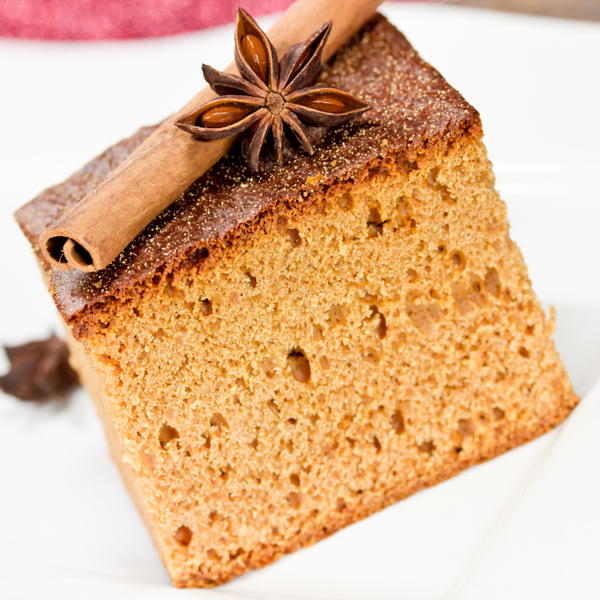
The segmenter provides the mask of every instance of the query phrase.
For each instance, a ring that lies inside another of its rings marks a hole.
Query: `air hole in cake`
[[[440,185],[439,188],[442,194],[442,199],[447,203],[451,204],[455,204],[457,203],[457,199],[453,196],[448,187],[444,185]]]
[[[371,304],[371,305],[375,305],[377,303],[378,299],[377,295],[370,292],[366,291],[363,296],[364,301]],[[371,306],[369,307],[372,312],[372,317],[376,310],[377,310],[377,306]]]
[[[505,411],[498,407],[493,407],[493,410],[492,410],[494,418],[497,420],[502,420],[505,416]]]
[[[340,497],[339,499],[338,497],[336,504],[336,508],[338,512],[342,512],[346,510],[347,508],[347,504],[345,500],[345,499]]]
[[[323,328],[319,325],[314,324],[316,325],[313,325],[313,334],[312,336],[314,340],[318,341],[322,341],[324,338],[323,332]]]
[[[206,449],[210,449],[211,445],[211,440],[210,435],[209,435],[205,433],[200,436],[205,440],[203,446]]]
[[[434,185],[437,184],[437,180],[439,173],[439,167],[434,167],[430,169],[430,170],[427,177],[427,180],[430,185]]]
[[[501,293],[501,285],[500,278],[498,272],[495,268],[488,268],[485,275],[484,280],[484,284],[486,291],[495,297],[499,297]]]
[[[375,437],[374,435],[372,442],[373,446],[374,446],[377,453],[378,453],[381,451],[382,447],[380,442],[376,435]]]
[[[385,176],[389,174],[389,170],[386,166],[382,165],[378,166],[374,166],[369,169],[368,172],[367,178],[370,179],[377,176]]]
[[[280,234],[285,235],[287,231],[287,218],[284,216],[279,216],[277,217],[276,226],[277,230]]]
[[[289,229],[287,230],[287,234],[288,240],[293,247],[299,247],[302,243],[302,239],[299,233],[298,229],[293,228],[295,229]]]
[[[164,449],[169,442],[179,437],[179,434],[177,430],[167,424],[164,424],[160,427],[158,437],[161,448]]]
[[[302,383],[308,383],[311,376],[311,370],[310,363],[305,354],[301,349],[295,349],[287,356],[287,363],[293,378]]]
[[[465,269],[466,265],[466,259],[464,254],[460,251],[453,251],[450,256],[452,262],[457,269],[461,271]]]
[[[211,301],[207,299],[202,299],[199,304],[200,311],[204,316],[208,316],[212,314],[213,310]]]
[[[271,412],[272,412],[275,417],[279,417],[280,412],[279,408],[273,399],[272,399],[267,402],[267,406]]]
[[[221,433],[224,428],[228,428],[228,424],[226,420],[221,413],[214,413],[210,419],[210,426],[215,428],[217,431],[217,433]]]
[[[413,283],[418,279],[418,275],[416,270],[415,269],[409,268],[406,273],[407,274],[407,278],[409,282]]]
[[[375,349],[371,348],[367,348],[367,349],[364,355],[364,359],[368,362],[372,364],[378,364],[378,363],[380,359],[378,354]]]
[[[395,410],[390,417],[390,424],[392,428],[396,434],[402,434],[405,430],[405,424],[403,416],[401,410]]]
[[[397,204],[395,212],[397,216],[397,221],[400,227],[407,225],[411,216],[411,209],[409,201],[404,197],[400,197],[397,202]]]
[[[299,487],[300,485],[300,478],[298,474],[294,473],[293,472],[290,476],[290,481],[294,486]]]
[[[272,378],[275,374],[275,365],[272,359],[268,357],[263,357],[260,362],[260,365],[263,370],[265,374],[268,378]]]
[[[136,307],[132,308],[132,311],[135,316],[139,318],[140,317],[142,316],[140,311],[136,308],[134,308]]]
[[[353,206],[353,202],[352,197],[350,193],[345,193],[337,197],[337,202],[339,207],[343,210],[347,211],[351,210]]]
[[[424,441],[417,445],[417,447],[420,451],[431,455],[434,452],[436,448],[435,444],[430,440],[426,440],[428,441]]]
[[[329,369],[330,367],[330,362],[327,356],[321,356],[319,360],[321,367],[325,370]]]
[[[525,330],[525,333],[528,335],[533,335],[535,328],[533,325],[528,325]]]
[[[188,265],[191,266],[195,265],[201,262],[209,256],[209,252],[207,248],[203,247],[195,250],[186,258],[182,266]]]
[[[458,430],[464,437],[468,437],[473,435],[474,429],[473,425],[471,421],[463,418],[464,419],[459,419],[458,424]]]
[[[296,425],[297,423],[297,419],[295,418],[288,418],[287,422],[291,425]]]
[[[387,331],[387,326],[385,316],[381,313],[376,305],[372,305],[369,307],[371,314],[368,318],[368,320],[373,320],[374,324],[373,332],[381,339],[385,338]]]
[[[333,327],[344,323],[346,318],[347,309],[344,305],[340,304],[333,304],[328,311],[328,321],[330,326]]]
[[[257,438],[254,438],[249,444],[250,447],[254,449],[252,450],[257,450],[258,446],[259,443]]]
[[[300,493],[295,492],[291,492],[286,498],[288,503],[292,508],[296,509],[300,507],[302,498]]]
[[[350,437],[347,437],[345,438],[350,448],[354,448],[356,441],[355,439]]]
[[[192,537],[192,533],[190,529],[186,526],[180,526],[176,531],[174,537],[176,542],[182,546],[187,546],[191,543]]]
[[[528,349],[523,346],[522,345],[519,349],[519,354],[524,358],[530,358],[530,353],[528,350]]]
[[[437,248],[437,250],[440,254],[444,254],[446,252],[447,248],[445,244],[439,244]]]
[[[384,221],[382,221],[380,213],[377,208],[372,208],[370,211],[367,223],[368,236],[372,238],[383,235],[383,229]]]
[[[217,519],[218,517],[218,515],[217,511],[213,510],[209,512],[208,517],[208,521],[211,526]]]
[[[384,339],[387,334],[387,324],[385,316],[381,312],[378,315],[378,323],[376,327],[376,333],[380,339]]]
[[[247,269],[244,273],[248,281],[250,288],[256,288],[257,282],[257,280]]]
[[[169,296],[175,298],[183,299],[185,295],[184,291],[182,289],[171,284],[167,284],[167,285],[165,289],[165,293]]]
[[[112,368],[115,373],[122,373],[122,368],[119,362],[109,355],[105,354],[98,354],[97,357],[100,362]]]
[[[460,446],[458,446],[454,448],[454,452],[457,454],[461,454],[459,453],[463,452],[463,448]]]
[[[214,549],[210,548],[206,551],[207,558],[210,560],[216,561],[220,559],[219,555]]]
[[[426,333],[430,333],[432,331],[434,324],[440,320],[442,316],[441,310],[436,303],[424,304],[416,304],[409,299],[408,298],[406,308],[406,313],[410,320],[412,321],[416,328]]]

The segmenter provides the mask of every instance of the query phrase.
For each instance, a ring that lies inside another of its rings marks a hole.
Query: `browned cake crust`
[[[217,165],[130,245],[114,265],[96,274],[46,270],[54,300],[71,330],[73,357],[99,408],[117,462],[176,586],[213,586],[313,542],[401,498],[540,435],[564,419],[577,402],[551,339],[553,320],[546,318],[532,291],[519,250],[509,238],[505,207],[495,191],[477,112],[379,15],[331,62],[325,80],[372,103],[373,111],[354,124],[325,134],[314,156],[291,155],[283,169],[251,174],[235,154]],[[44,227],[94,187],[152,131],[148,127],[108,150],[65,182],[45,192],[18,212],[19,223],[33,244]]]
[[[340,189],[377,174],[386,162],[401,163],[408,169],[415,168],[418,155],[439,144],[445,147],[465,135],[482,136],[479,115],[435,69],[421,59],[402,34],[378,14],[357,36],[357,40],[340,52],[324,75],[323,82],[355,94],[374,108],[361,119],[332,131],[315,131],[313,135],[321,139],[313,156],[302,153],[287,157],[286,170],[266,169],[255,175],[237,155],[222,161],[192,186],[180,201],[158,218],[122,254],[114,264],[100,272],[87,274],[74,271],[53,271],[50,275],[50,286],[60,312],[69,324],[74,324],[97,305],[122,294],[135,283],[151,280],[156,273],[166,275],[184,260],[201,261],[207,249],[230,244],[235,237],[250,234],[261,218],[287,203],[306,203],[311,195],[320,196],[333,185]],[[35,245],[43,230],[93,189],[153,131],[155,127],[147,127],[110,148],[64,182],[45,191],[17,212],[17,220],[29,240]]]

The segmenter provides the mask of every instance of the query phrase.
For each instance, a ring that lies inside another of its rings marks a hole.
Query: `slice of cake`
[[[383,17],[377,15],[329,65],[324,81],[367,100],[374,108],[352,124],[325,132],[313,157],[300,153],[288,156],[284,166],[252,173],[236,153],[225,159],[194,184],[181,199],[147,228],[109,268],[94,274],[44,268],[54,300],[72,336],[73,359],[98,406],[116,460],[176,586],[215,585],[315,541],[395,501],[531,439],[564,420],[577,401],[551,339],[552,327],[534,296],[520,252],[509,236],[505,206],[497,195],[477,112],[435,71]],[[34,245],[43,229],[101,182],[153,129],[146,128],[108,150],[62,184],[46,191],[18,212],[19,224]]]

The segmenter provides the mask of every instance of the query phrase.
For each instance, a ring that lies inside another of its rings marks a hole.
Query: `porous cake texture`
[[[389,504],[537,436],[562,421],[577,402],[551,339],[553,321],[545,316],[532,291],[520,252],[509,236],[505,206],[496,193],[476,111],[415,53],[404,37],[379,15],[337,56],[327,70],[325,80],[370,102],[375,108],[356,123],[323,135],[316,156],[290,155],[285,167],[251,174],[235,154],[195,183],[180,201],[139,236],[115,264],[97,275],[47,270],[49,286],[72,335],[73,359],[94,396],[120,467],[176,586],[213,586],[313,542]],[[147,129],[108,150],[65,183],[47,191],[19,212],[18,221],[33,242],[46,225],[100,182],[151,130]]]

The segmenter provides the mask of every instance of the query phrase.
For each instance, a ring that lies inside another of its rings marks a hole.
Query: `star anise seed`
[[[321,70],[321,55],[331,29],[331,22],[326,22],[306,40],[290,47],[280,61],[270,40],[247,12],[240,8],[237,14],[235,38],[235,60],[240,76],[220,72],[209,66],[203,65],[204,78],[219,97],[200,106],[179,119],[175,125],[202,140],[215,140],[245,133],[242,148],[251,168],[257,171],[261,152],[270,131],[273,136],[277,165],[283,164],[283,148],[286,129],[292,132],[302,148],[313,155],[314,149],[308,135],[308,125],[327,127],[336,126],[362,114],[371,107],[348,93],[332,87],[315,84]]]

